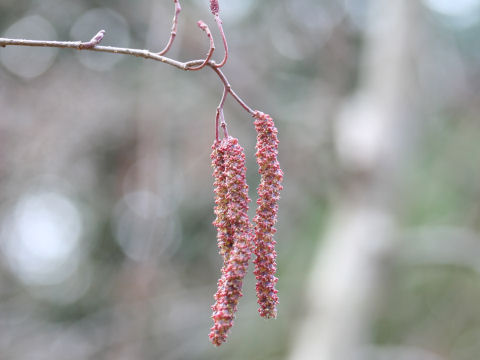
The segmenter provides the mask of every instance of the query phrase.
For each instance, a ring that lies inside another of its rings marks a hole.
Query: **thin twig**
[[[222,108],[220,115],[221,119],[221,126],[223,129],[224,133],[224,137],[227,138],[228,138],[229,135],[228,134],[227,125],[224,118],[224,112]]]
[[[84,44],[90,44],[92,40],[88,42],[74,41],[54,41],[34,40],[18,39],[0,38],[0,47],[13,46],[45,47],[66,48],[81,50],[112,53],[115,54],[123,54],[158,61],[175,67],[181,70],[187,71],[204,63],[205,59],[199,60],[194,60],[186,62],[182,62],[163,56],[159,55],[148,50],[125,48],[95,45],[89,47]],[[224,85],[229,89],[228,93],[248,112],[253,115],[254,111],[237,95],[231,87],[226,77],[214,61],[210,60],[207,64],[218,76]]]
[[[225,53],[223,60],[220,63],[216,64],[216,67],[219,68],[223,67],[226,63],[228,59],[228,46],[221,19],[220,18],[218,14],[215,15],[215,20],[216,22],[221,35],[222,39],[224,45]]]
[[[167,57],[161,56],[148,50],[125,48],[95,45],[92,47],[84,46],[90,42],[72,41],[49,41],[37,40],[15,39],[0,38],[0,47],[13,46],[47,47],[64,48],[68,48],[80,50],[84,50],[129,55],[162,62],[183,70],[187,70],[185,63]]]
[[[234,99],[248,112],[252,115],[254,114],[254,110],[251,109],[235,92],[232,88],[228,80],[221,70],[218,68],[217,64],[210,61],[209,65],[212,69],[219,77],[225,86],[228,90],[228,93],[231,94]],[[188,62],[186,65],[188,66]]]
[[[225,120],[224,117],[223,110],[226,99],[230,90],[227,86],[227,85],[224,84],[224,88],[223,92],[222,97],[216,111],[216,121],[215,119],[216,128],[215,132],[217,142],[219,139],[219,126],[223,127],[225,137],[228,137],[228,133]]]
[[[178,18],[181,11],[181,8],[179,0],[173,0],[175,5],[175,11],[172,23],[172,26],[170,36],[168,41],[167,44],[163,50],[157,53],[157,54],[161,56],[166,54],[170,49],[173,43],[176,36],[178,24]]]
[[[197,71],[195,70],[200,70],[206,66],[211,59],[215,50],[215,46],[212,34],[207,24],[206,24],[201,20],[197,22],[197,24],[206,34],[209,39],[210,44],[209,46],[209,50],[205,59],[202,64],[201,64],[197,66],[191,67],[187,70]]]

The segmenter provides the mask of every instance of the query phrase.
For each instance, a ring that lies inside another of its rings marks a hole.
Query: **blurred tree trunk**
[[[114,316],[111,326],[111,345],[107,353],[106,359],[125,360],[143,359],[151,357],[149,344],[152,328],[151,315],[153,308],[151,304],[163,279],[161,273],[168,273],[168,261],[162,261],[162,242],[166,242],[165,225],[169,219],[157,217],[160,205],[147,197],[142,204],[142,214],[131,218],[130,223],[128,247],[138,258],[134,260],[127,257],[117,275],[116,284],[116,294],[114,298]],[[142,84],[137,93],[136,106],[136,119],[132,119],[136,124],[136,133],[133,163],[128,165],[128,170],[133,169],[132,182],[126,192],[142,191],[154,197],[170,193],[166,184],[170,184],[170,179],[160,179],[160,175],[167,176],[173,172],[167,139],[159,139],[159,134],[171,133],[165,129],[168,116],[159,116],[157,107],[164,105],[154,98],[156,91],[155,86],[148,80],[152,70],[152,64],[144,64],[141,72]],[[152,1],[152,16],[147,34],[148,39],[156,38],[151,34],[162,33],[156,14],[161,14],[165,7]],[[167,172],[160,168],[163,163],[168,167]],[[118,177],[120,181],[125,181],[125,175]]]
[[[396,225],[395,216],[399,181],[402,167],[408,156],[414,120],[414,101],[415,87],[413,66],[416,46],[419,5],[417,1],[393,0],[371,0],[367,25],[362,70],[358,89],[354,97],[344,106],[336,123],[336,142],[341,172],[341,192],[335,205],[323,246],[319,248],[307,286],[305,317],[298,327],[290,356],[291,360],[317,359],[324,360],[345,360],[362,359],[360,353],[370,342],[371,331],[376,305],[381,294],[384,276],[389,270],[389,258],[394,254]]]

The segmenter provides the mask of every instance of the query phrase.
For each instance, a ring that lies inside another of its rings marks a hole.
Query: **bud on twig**
[[[93,48],[100,43],[103,38],[105,35],[105,30],[101,29],[97,34],[93,36],[91,40],[87,42],[81,42],[79,45],[79,49],[89,49]]]

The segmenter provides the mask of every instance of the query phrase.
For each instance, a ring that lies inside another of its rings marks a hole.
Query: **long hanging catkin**
[[[226,181],[225,162],[225,153],[226,147],[224,141],[216,140],[212,147],[212,152],[211,156],[213,169],[215,201],[214,213],[216,217],[213,224],[217,229],[217,241],[220,255],[227,260],[233,244],[233,230],[227,218],[228,212],[228,202],[227,198],[228,190]]]
[[[218,346],[226,341],[228,331],[232,326],[239,299],[242,295],[242,283],[248,267],[248,263],[251,256],[251,231],[248,215],[248,204],[250,200],[248,196],[248,186],[246,182],[245,154],[237,139],[232,137],[227,137],[220,142],[214,144],[214,149],[212,157],[214,168],[216,202],[215,211],[217,217],[214,223],[218,231],[218,239],[220,252],[224,258],[221,278],[218,282],[218,289],[215,295],[216,302],[212,307],[214,324],[209,335],[213,344]]]
[[[259,111],[255,111],[254,115],[257,134],[256,155],[261,181],[257,190],[258,196],[256,214],[253,220],[255,225],[254,232],[255,253],[256,257],[254,273],[257,281],[256,288],[260,316],[267,318],[275,318],[277,314],[278,292],[275,287],[278,280],[275,276],[276,270],[276,256],[274,235],[276,231],[275,226],[277,218],[279,194],[282,189],[283,174],[278,161],[278,143],[277,130],[271,117]]]
[[[226,180],[227,178],[225,168],[225,151],[227,148],[225,140],[224,141],[216,140],[212,146],[212,152],[211,156],[213,169],[215,201],[214,213],[216,217],[212,224],[217,228],[217,242],[219,253],[223,257],[222,275],[217,284],[218,289],[222,288],[224,281],[223,273],[227,266],[234,240],[233,228],[227,216],[228,214],[228,198],[227,200],[228,189]],[[218,300],[212,307],[214,315],[217,311],[218,305]],[[217,293],[214,298],[217,300]]]

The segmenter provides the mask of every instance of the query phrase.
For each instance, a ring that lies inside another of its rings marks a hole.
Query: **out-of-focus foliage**
[[[253,275],[248,276],[235,325],[227,343],[217,350],[209,344],[210,312],[221,260],[217,252],[213,222],[213,192],[209,153],[214,134],[214,115],[223,88],[211,70],[187,74],[162,64],[129,57],[67,50],[0,48],[0,294],[0,351],[2,359],[285,359],[302,310],[305,280],[330,210],[341,193],[341,174],[334,151],[333,125],[342,104],[355,89],[361,74],[360,64],[368,0],[285,0],[221,1],[231,58],[224,70],[236,90],[250,106],[273,115],[279,129],[281,162],[286,175],[278,223],[279,318],[268,322],[257,316]],[[372,345],[393,353],[413,349],[411,359],[477,359],[479,351],[480,317],[480,260],[480,120],[480,1],[425,0],[421,20],[420,44],[412,71],[419,82],[419,124],[411,134],[412,144],[405,144],[405,151],[414,152],[413,161],[404,167],[398,212],[400,247],[382,305],[378,310]],[[168,37],[173,9],[171,0],[108,1],[68,0],[0,0],[0,37],[87,40],[103,27],[107,31],[102,44],[161,49]],[[194,23],[201,18],[214,27],[206,0],[184,0],[177,40],[169,55],[182,60],[203,57],[208,43]],[[240,139],[247,152],[248,179],[253,200],[258,179],[254,157],[255,133],[251,117],[230,100],[225,112],[230,132]]]

